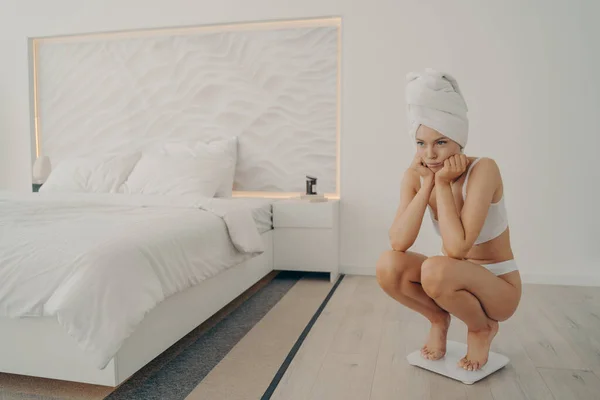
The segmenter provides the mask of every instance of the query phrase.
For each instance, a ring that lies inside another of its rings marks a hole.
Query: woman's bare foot
[[[488,328],[478,331],[468,331],[467,342],[468,347],[466,356],[461,359],[458,363],[459,366],[470,371],[476,371],[483,367],[488,361],[489,352],[492,341],[497,333],[499,328],[498,322],[490,319],[488,319]]]
[[[438,321],[432,321],[432,324],[426,344],[421,348],[421,355],[425,358],[431,360],[437,360],[443,357],[446,352],[446,344],[447,334],[451,320],[451,315],[445,312]]]

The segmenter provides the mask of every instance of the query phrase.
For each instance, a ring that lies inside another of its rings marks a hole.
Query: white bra
[[[487,242],[501,235],[508,228],[508,221],[506,209],[504,201],[504,193],[501,199],[495,203],[491,203],[483,226],[478,237],[474,243],[475,245]],[[481,159],[477,158],[469,167],[462,189],[463,200],[466,199],[467,184],[472,167]],[[437,233],[441,236],[441,232],[439,228],[439,222],[434,218],[432,208],[428,206],[431,219]]]

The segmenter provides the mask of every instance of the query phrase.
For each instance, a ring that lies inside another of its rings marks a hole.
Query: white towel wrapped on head
[[[462,148],[466,147],[468,136],[468,121],[467,114],[468,108],[457,82],[451,75],[426,68],[424,72],[417,73],[413,72],[407,75],[406,98],[410,128],[410,135],[414,139],[419,125],[426,125],[459,144]]]

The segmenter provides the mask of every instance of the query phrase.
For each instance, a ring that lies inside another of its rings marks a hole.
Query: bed
[[[112,386],[119,384],[255,283],[272,270],[272,246],[271,201],[267,199],[220,199],[191,196],[171,198],[123,195],[43,193],[37,195],[0,194],[2,236],[0,255],[0,371],[35,376]]]
[[[304,193],[306,174],[319,177],[319,193],[339,199],[340,161],[340,18],[256,23],[37,38],[30,38],[32,115],[35,158],[52,171],[33,165],[34,179],[44,180],[37,194],[0,193],[0,371],[11,373],[111,386],[118,385],[273,270],[273,226],[271,209],[273,202]]]

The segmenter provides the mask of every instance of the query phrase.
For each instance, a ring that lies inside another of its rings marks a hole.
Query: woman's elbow
[[[453,259],[460,260],[464,260],[466,256],[466,254],[462,252],[457,252],[447,251],[447,256]]]
[[[412,245],[413,244],[402,240],[396,240],[392,239],[391,238],[390,243],[392,250],[400,252],[406,252]]]
[[[461,246],[444,246],[445,251],[447,256],[454,259],[461,260],[465,259],[466,258],[469,250]]]

